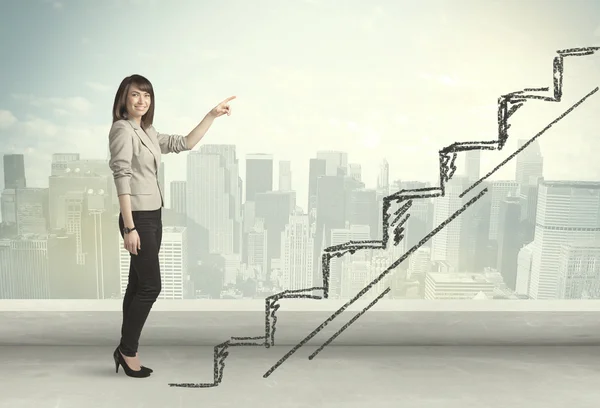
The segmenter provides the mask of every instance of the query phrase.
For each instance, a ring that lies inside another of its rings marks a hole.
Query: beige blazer
[[[164,196],[158,181],[158,175],[161,159],[161,154],[176,153],[187,150],[186,137],[179,135],[169,135],[158,133],[152,125],[145,131],[133,120],[121,119],[112,124],[109,134],[109,145],[110,155],[109,166],[113,173],[114,182],[116,187],[117,195],[127,194],[131,196],[131,211],[155,210],[164,206]]]

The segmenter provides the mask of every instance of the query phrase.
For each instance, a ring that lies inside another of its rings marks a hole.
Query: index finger
[[[232,96],[228,98],[223,101],[223,103],[229,102],[230,101],[236,98],[236,96]]]

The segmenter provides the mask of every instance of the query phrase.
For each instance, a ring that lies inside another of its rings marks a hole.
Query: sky
[[[235,143],[243,180],[247,153],[272,153],[275,159],[275,189],[278,160],[291,160],[293,189],[297,190],[299,205],[306,209],[309,159],[319,150],[346,150],[350,163],[360,163],[366,187],[374,187],[381,160],[389,161],[391,179],[435,181],[438,171],[437,150],[456,141],[493,140],[497,133],[497,100],[499,95],[529,87],[552,86],[552,59],[559,49],[600,45],[600,3],[592,1],[490,0],[455,1],[259,0],[188,1],[116,0],[96,1],[88,0],[0,0],[0,35],[4,40],[0,46],[0,154],[25,153],[28,187],[47,187],[52,152],[80,152],[83,158],[107,159],[113,98],[121,79],[136,72],[149,78],[156,93],[154,126],[159,132],[186,135],[214,105],[233,94],[232,116],[218,118],[201,143]],[[600,121],[598,116],[599,94],[541,138],[546,178],[600,180],[600,169],[595,160]],[[600,82],[600,56],[570,58],[565,64],[565,91],[562,103],[533,102],[515,114],[510,141],[502,152],[485,152],[481,171],[493,167],[516,148],[516,138],[529,138]],[[167,182],[185,179],[187,153],[163,156]],[[493,176],[497,179],[514,179],[514,163]]]

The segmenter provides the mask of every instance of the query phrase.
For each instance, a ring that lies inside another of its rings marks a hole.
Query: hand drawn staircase
[[[296,290],[288,290],[265,298],[265,322],[264,335],[253,337],[234,337],[214,347],[214,378],[212,383],[194,383],[168,384],[174,387],[204,388],[217,386],[221,383],[229,348],[236,346],[260,346],[268,348],[275,345],[275,337],[277,318],[276,313],[280,307],[279,301],[283,299],[304,299],[319,300],[328,298],[330,261],[335,257],[340,257],[348,253],[352,254],[363,249],[387,249],[390,241],[388,228],[393,229],[393,245],[398,245],[403,238],[404,226],[410,216],[408,212],[414,199],[419,199],[441,197],[445,196],[445,185],[453,176],[456,170],[455,162],[458,153],[470,150],[502,150],[508,138],[509,118],[529,100],[538,100],[552,102],[561,102],[562,94],[563,66],[565,57],[593,55],[600,47],[571,48],[559,51],[553,61],[553,87],[551,95],[537,94],[541,92],[549,92],[551,88],[529,88],[499,96],[498,102],[498,135],[496,140],[453,143],[439,151],[440,177],[440,187],[399,191],[384,198],[383,207],[383,240],[353,241],[326,248],[322,256],[323,286]],[[409,256],[486,193],[488,189],[483,189],[452,215],[394,262],[367,286],[335,312],[274,365],[263,377],[267,377],[296,351],[394,269]],[[494,173],[523,150],[536,139],[598,91],[596,87],[539,132],[506,159],[461,194],[461,198]],[[351,324],[390,291],[389,287],[324,343],[309,359],[313,358]],[[393,214],[389,213],[392,202],[401,205]]]

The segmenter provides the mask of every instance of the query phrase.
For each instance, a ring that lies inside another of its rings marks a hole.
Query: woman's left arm
[[[194,148],[206,134],[215,119],[225,114],[231,115],[231,108],[229,104],[230,101],[236,98],[236,96],[231,96],[223,101],[213,108],[193,130],[186,136],[161,134],[157,132],[157,137],[162,153],[178,153],[185,150],[190,150]]]
[[[175,135],[163,134],[156,132],[156,136],[158,140],[160,148],[162,154],[173,153],[179,153],[182,151],[190,150],[187,144],[187,137],[180,135]]]

